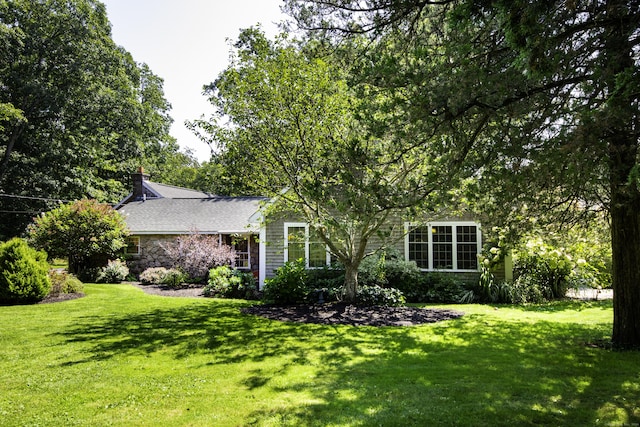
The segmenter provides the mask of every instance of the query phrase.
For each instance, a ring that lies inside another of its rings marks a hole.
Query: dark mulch
[[[358,326],[412,326],[460,318],[464,313],[458,311],[443,309],[408,307],[384,307],[380,306],[366,307],[336,303],[330,304],[282,306],[259,305],[241,309],[245,313],[260,316],[275,320],[304,323],[310,323],[330,325],[339,324]]]

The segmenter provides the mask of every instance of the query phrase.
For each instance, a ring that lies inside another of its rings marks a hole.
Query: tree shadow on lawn
[[[110,359],[117,355],[167,352],[178,360],[197,353],[208,355],[206,364],[241,364],[245,362],[265,362],[265,368],[255,368],[246,372],[241,384],[248,391],[264,388],[278,396],[300,395],[307,404],[287,404],[284,397],[254,410],[245,424],[276,423],[294,425],[409,425],[442,424],[504,425],[511,424],[584,425],[640,421],[640,375],[637,370],[640,353],[620,353],[589,347],[585,343],[608,334],[601,326],[545,322],[503,322],[478,314],[451,321],[417,327],[362,327],[285,323],[239,313],[243,303],[213,302],[125,315],[86,317],[62,334],[67,341],[87,343],[87,358],[65,363],[73,364]],[[290,375],[302,368],[309,369],[312,374],[301,376]],[[272,357],[279,361],[278,368],[268,367]]]
[[[615,352],[589,347],[585,343],[607,332],[600,327],[539,321],[533,324],[516,322],[504,323],[488,321],[481,315],[472,315],[443,325],[433,325],[417,328],[388,328],[385,333],[369,332],[379,344],[378,353],[373,357],[347,359],[335,364],[328,353],[323,361],[326,368],[311,381],[306,379],[283,386],[274,386],[265,381],[257,384],[261,387],[270,387],[283,394],[313,390],[313,401],[307,405],[255,411],[249,423],[280,423],[288,425],[477,425],[582,425],[640,423],[640,376],[637,367],[640,362],[640,354]]]

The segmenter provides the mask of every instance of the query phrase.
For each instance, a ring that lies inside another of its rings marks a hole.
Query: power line
[[[0,210],[0,213],[6,213],[23,214],[38,215],[42,213],[41,211],[14,211],[4,210]]]
[[[37,200],[42,201],[46,201],[63,202],[67,203],[71,202],[70,200],[66,200],[57,198],[47,198],[31,196],[26,196],[10,194],[0,193],[0,197],[4,197],[22,199]]]

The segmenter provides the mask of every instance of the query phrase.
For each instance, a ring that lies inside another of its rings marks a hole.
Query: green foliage
[[[197,120],[191,125],[225,157],[219,164],[236,165],[233,169],[247,175],[244,180],[250,182],[266,196],[273,196],[276,201],[270,208],[275,211],[297,213],[312,226],[313,231],[343,265],[359,266],[367,254],[366,244],[373,236],[384,237],[382,230],[391,216],[404,214],[407,208],[428,205],[439,190],[446,192],[455,178],[457,167],[454,154],[447,152],[451,146],[440,139],[431,147],[422,135],[419,144],[408,143],[402,132],[380,132],[374,117],[401,116],[400,112],[366,107],[366,102],[384,102],[385,96],[379,97],[365,84],[361,86],[341,60],[327,54],[332,48],[312,40],[302,41],[290,40],[285,34],[271,41],[257,28],[242,31],[232,53],[231,64],[206,90],[216,111],[211,120]],[[345,298],[354,299],[357,283],[348,276],[345,281]],[[346,56],[360,54],[356,46],[348,46]]]
[[[67,257],[69,261],[69,270],[80,275],[86,274],[92,276],[95,269],[105,266],[108,260],[114,258],[125,245],[125,241],[128,231],[123,217],[108,204],[101,204],[94,200],[85,199],[62,205],[34,219],[28,230],[29,239],[35,247],[43,249],[52,257]]]
[[[443,303],[455,303],[460,302],[465,295],[467,290],[465,285],[455,274],[449,273],[433,272],[425,274],[418,293],[422,302]]]
[[[107,266],[101,268],[96,280],[99,283],[119,283],[126,279],[129,274],[129,270],[125,262],[119,259],[114,260],[109,260]]]
[[[165,271],[163,275],[162,274],[161,284],[165,285],[171,288],[178,288],[184,284],[188,280],[189,276],[185,273],[179,269],[173,269],[173,268]]]
[[[392,306],[394,307],[403,306],[406,302],[405,298],[400,290],[393,288],[385,288],[378,286],[360,286],[357,295],[357,304],[367,306]]]
[[[23,198],[10,196],[0,198],[0,236],[20,236],[34,214],[54,208],[56,199],[71,200],[87,197],[113,203],[127,194],[129,173],[141,164],[154,172],[162,167],[163,160],[179,149],[169,132],[172,119],[167,115],[171,105],[164,98],[161,79],[153,74],[147,65],[137,63],[129,53],[111,39],[111,28],[104,4],[93,0],[45,1],[12,0],[0,2],[0,125],[0,187],[6,195],[27,196]]]
[[[73,293],[83,293],[84,285],[78,278],[64,270],[49,270],[49,276],[51,283],[51,289],[49,295],[55,295]]]
[[[282,267],[278,268],[274,277],[265,281],[263,298],[265,302],[273,304],[282,305],[298,304],[306,302],[308,298],[310,289],[308,285],[308,276],[304,260],[299,260],[285,263]]]
[[[536,302],[564,298],[570,285],[570,277],[574,268],[574,264],[570,257],[565,253],[563,248],[554,247],[537,238],[532,238],[527,241],[524,247],[514,253],[514,267],[515,289],[522,289],[530,288],[532,292],[520,291],[521,299],[528,295],[532,298],[527,302]]]
[[[228,266],[221,266],[210,270],[208,283],[203,290],[204,295],[208,297],[230,298],[253,299],[257,299],[257,288],[255,279],[252,273],[248,272],[243,272],[236,269],[232,269]]]
[[[151,284],[158,285],[163,283],[163,280],[167,272],[167,269],[163,267],[152,267],[145,270],[140,274],[139,279],[143,284]]]
[[[38,251],[28,245],[25,240],[15,238],[7,242],[0,244],[0,304],[20,304],[33,303],[41,300],[47,296],[51,288],[51,282],[48,275],[49,266],[47,262],[47,254],[42,251]]]

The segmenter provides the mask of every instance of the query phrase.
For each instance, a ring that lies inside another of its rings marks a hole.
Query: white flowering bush
[[[549,245],[540,238],[531,238],[526,243],[523,249],[514,252],[514,267],[515,287],[523,289],[529,287],[536,287],[531,295],[532,299],[552,300],[564,297],[570,285],[571,276],[576,265],[563,248]],[[521,301],[525,302],[540,302],[538,301]]]
[[[100,269],[97,278],[97,283],[119,283],[126,279],[129,274],[129,270],[125,262],[119,259],[108,261],[107,266]]]

